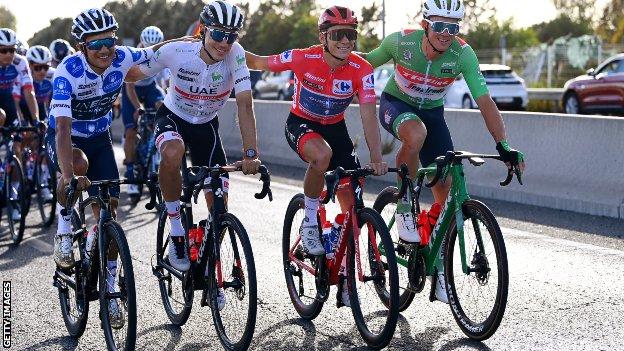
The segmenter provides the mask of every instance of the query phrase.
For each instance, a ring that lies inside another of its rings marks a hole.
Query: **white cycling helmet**
[[[111,30],[118,30],[118,24],[112,14],[105,9],[92,8],[82,12],[74,19],[71,31],[72,35],[78,42],[82,42],[85,35],[101,33]]]
[[[140,35],[140,39],[141,43],[145,46],[150,46],[158,44],[164,40],[164,35],[162,31],[158,27],[154,26],[149,26],[142,30]]]
[[[423,17],[427,18],[431,16],[437,16],[462,20],[464,17],[465,9],[462,0],[425,0],[422,7]]]
[[[26,54],[26,57],[29,62],[33,62],[37,64],[49,64],[52,59],[52,55],[49,49],[44,46],[40,45],[36,45],[29,48]]]
[[[17,41],[16,34],[12,29],[6,28],[0,28],[0,45],[7,46],[11,46],[16,45]]]
[[[241,9],[237,6],[222,0],[212,0],[203,9],[200,15],[200,22],[206,26],[214,26],[221,27],[227,30],[234,31],[240,30],[243,26],[245,18]]]
[[[52,59],[58,62],[62,61],[64,57],[74,54],[75,52],[70,43],[63,39],[56,39],[50,43],[49,50],[52,55]]]
[[[16,39],[16,52],[18,55],[25,56],[29,47],[27,43],[18,39]]]

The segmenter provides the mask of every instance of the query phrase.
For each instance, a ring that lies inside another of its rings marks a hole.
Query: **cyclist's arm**
[[[34,90],[32,86],[32,85],[28,86],[25,86],[23,89],[24,97],[31,115],[33,117],[33,121],[34,121],[38,120],[39,112],[38,105],[36,99]],[[20,123],[21,121],[22,123],[23,119],[20,115]]]
[[[374,68],[378,67],[386,63],[395,57],[398,46],[398,35],[401,34],[397,32],[391,34],[384,38],[379,46],[370,52],[365,54],[361,53],[357,53],[365,58]]]
[[[167,67],[167,62],[172,51],[175,55],[175,47],[180,44],[175,44],[175,43],[163,47],[158,44],[159,48],[148,60],[133,66],[129,69],[125,79],[126,82],[135,82],[157,74]]]
[[[506,140],[506,135],[504,123],[501,115],[496,105],[488,93],[487,95],[483,95],[475,100],[479,108],[484,119],[486,125],[495,142],[498,142],[502,140]]]
[[[128,97],[132,104],[135,110],[137,110],[141,108],[141,104],[139,100],[137,93],[136,95],[135,85],[134,83],[126,82],[125,84],[127,97]]]
[[[257,55],[248,51],[245,51],[245,56],[247,63],[248,68],[253,70],[257,70],[268,71],[269,69],[269,56],[263,56]]]
[[[257,143],[256,124],[252,100],[252,95],[250,89],[236,94],[236,102],[238,111],[239,123],[243,146],[243,151],[251,148],[257,151]]]
[[[382,163],[381,139],[376,112],[376,107],[375,103],[366,103],[364,104],[360,104],[360,110],[365,138],[369,149],[370,155],[371,163]]]
[[[55,118],[56,145],[57,157],[61,173],[65,181],[69,181],[74,175],[73,162],[73,149],[71,141],[71,129],[72,119],[64,116],[59,116]]]

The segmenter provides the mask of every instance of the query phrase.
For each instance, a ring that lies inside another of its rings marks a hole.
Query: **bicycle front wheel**
[[[392,241],[388,232],[387,227],[378,213],[370,208],[363,208],[358,213],[358,219],[361,230],[357,243],[355,236],[350,232],[347,266],[347,283],[352,312],[359,332],[369,347],[376,349],[380,349],[388,345],[392,338],[395,330],[399,312],[399,299],[398,270]],[[361,266],[361,271],[355,267],[358,262]],[[362,255],[367,259],[358,259]],[[385,253],[382,260],[381,252]]]
[[[134,350],[136,341],[137,312],[135,284],[131,256],[124,232],[118,223],[111,220],[102,225],[103,234],[98,238],[105,241],[99,244],[104,248],[100,252],[100,263],[99,286],[100,316],[108,350]],[[113,261],[115,267],[111,266]]]
[[[26,185],[24,179],[22,164],[14,154],[8,167],[8,172],[5,173],[5,188],[7,220],[9,230],[14,245],[18,245],[22,240],[25,228],[25,219],[27,214],[26,189]]]
[[[462,272],[462,265],[460,247],[455,217],[451,220],[445,251],[445,276],[449,301],[452,313],[456,321],[464,333],[473,340],[484,340],[492,336],[497,329],[503,317],[506,307],[508,292],[508,268],[506,251],[504,242],[500,228],[493,214],[483,203],[475,200],[468,200],[462,205],[463,215],[465,220],[463,224],[465,255],[469,273]]]
[[[209,265],[210,288],[208,292],[213,320],[219,339],[226,350],[247,350],[250,344],[255,330],[257,310],[257,286],[255,264],[251,245],[246,231],[241,222],[233,214],[227,213],[221,217],[220,224],[221,231],[218,237],[220,241],[219,246],[222,288],[217,287],[218,270],[215,263]]]

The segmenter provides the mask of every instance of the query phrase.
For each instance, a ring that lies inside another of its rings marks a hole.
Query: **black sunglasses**
[[[341,41],[345,36],[349,41],[353,41],[357,39],[357,31],[353,29],[343,28],[344,29],[340,29],[332,30],[328,31],[329,39],[333,41]]]
[[[36,64],[38,65],[33,65],[33,70],[39,72],[37,71],[45,70],[45,71],[49,70],[50,66],[45,64]]]
[[[105,38],[92,40],[85,43],[86,48],[90,50],[97,51],[98,51],[103,47],[111,48],[116,45],[117,37],[108,37],[110,38]]]
[[[6,53],[12,54],[16,52],[16,49],[14,48],[0,48],[0,54],[8,54]]]
[[[222,42],[225,38],[227,43],[228,44],[233,44],[236,40],[238,37],[238,33],[236,32],[231,32],[219,29],[211,28],[207,29],[210,35],[211,39],[217,42]]]

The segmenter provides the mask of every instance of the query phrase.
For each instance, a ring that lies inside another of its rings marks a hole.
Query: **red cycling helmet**
[[[329,28],[333,26],[340,25],[349,25],[356,29],[358,22],[354,12],[348,8],[340,6],[334,6],[324,10],[319,19],[318,24],[319,31],[325,31]]]

